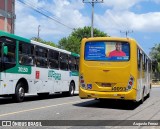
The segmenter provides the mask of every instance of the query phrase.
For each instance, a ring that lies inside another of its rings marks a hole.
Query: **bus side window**
[[[49,68],[54,69],[59,69],[59,52],[54,50],[49,50],[49,58],[48,56],[49,62]]]
[[[148,59],[146,57],[145,66],[146,69],[145,69],[147,72],[148,66],[147,68],[148,64]]]
[[[39,67],[47,68],[48,66],[48,61],[47,57],[48,53],[48,50],[42,47],[36,46],[35,53],[36,51],[35,63],[36,61],[36,66]]]
[[[140,51],[141,50],[137,49],[137,59],[138,65],[138,69],[140,69]]]
[[[79,71],[79,57],[77,57],[76,60],[76,70]]]
[[[76,71],[76,58],[73,56],[69,56],[69,69],[72,71]]]
[[[60,60],[60,69],[63,70],[68,70],[68,55],[63,53],[60,53],[60,58],[59,56]]]
[[[142,57],[142,53],[140,49],[138,47],[138,52],[137,57],[138,55],[138,62],[137,60],[138,64],[138,70],[142,69],[141,68]]]
[[[22,42],[20,42],[19,45],[19,64],[24,65],[34,65],[34,55],[33,57],[34,46],[30,44]]]
[[[144,53],[143,54],[143,69],[145,72],[146,68],[146,57]]]
[[[151,62],[152,61],[148,60],[148,68],[149,74],[151,71]]]

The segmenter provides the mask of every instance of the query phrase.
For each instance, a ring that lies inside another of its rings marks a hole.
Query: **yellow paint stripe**
[[[24,110],[19,111],[15,112],[5,113],[6,114],[1,114],[0,117],[12,115],[26,112],[37,110],[48,108],[59,106],[64,105],[75,103],[80,102],[84,102],[82,101],[75,101],[73,102],[63,103],[55,105],[44,106],[42,107],[35,108]]]

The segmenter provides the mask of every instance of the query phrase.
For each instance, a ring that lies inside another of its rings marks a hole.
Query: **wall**
[[[15,0],[0,0],[0,30],[2,30],[10,33],[14,33],[15,16]]]

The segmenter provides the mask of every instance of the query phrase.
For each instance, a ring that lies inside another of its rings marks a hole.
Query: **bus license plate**
[[[125,91],[126,89],[126,87],[112,87],[112,91]]]
[[[102,83],[101,86],[106,87],[111,87],[111,84],[109,83]]]

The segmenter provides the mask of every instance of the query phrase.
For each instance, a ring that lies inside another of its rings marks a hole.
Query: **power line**
[[[66,25],[58,20],[54,18],[51,16],[46,15],[45,13],[40,11],[39,9],[34,6],[34,7],[29,4],[25,3],[24,1],[18,0],[17,1],[29,7],[30,8],[31,8],[35,11],[48,18],[66,27],[72,30],[73,30],[75,29],[71,27],[67,25]]]
[[[125,27],[124,26],[119,24],[117,21],[118,20],[115,20],[114,16],[109,12],[106,13],[109,14],[109,15],[117,26],[124,28],[127,28]]]
[[[42,12],[43,10],[44,13],[48,13],[54,15],[52,13],[45,9],[41,8],[37,6],[33,6],[37,4],[36,3],[32,1],[28,0],[26,2],[26,3],[35,8],[41,11]],[[57,20],[60,20],[58,17],[54,16]],[[53,16],[52,15],[52,17],[53,17]]]

